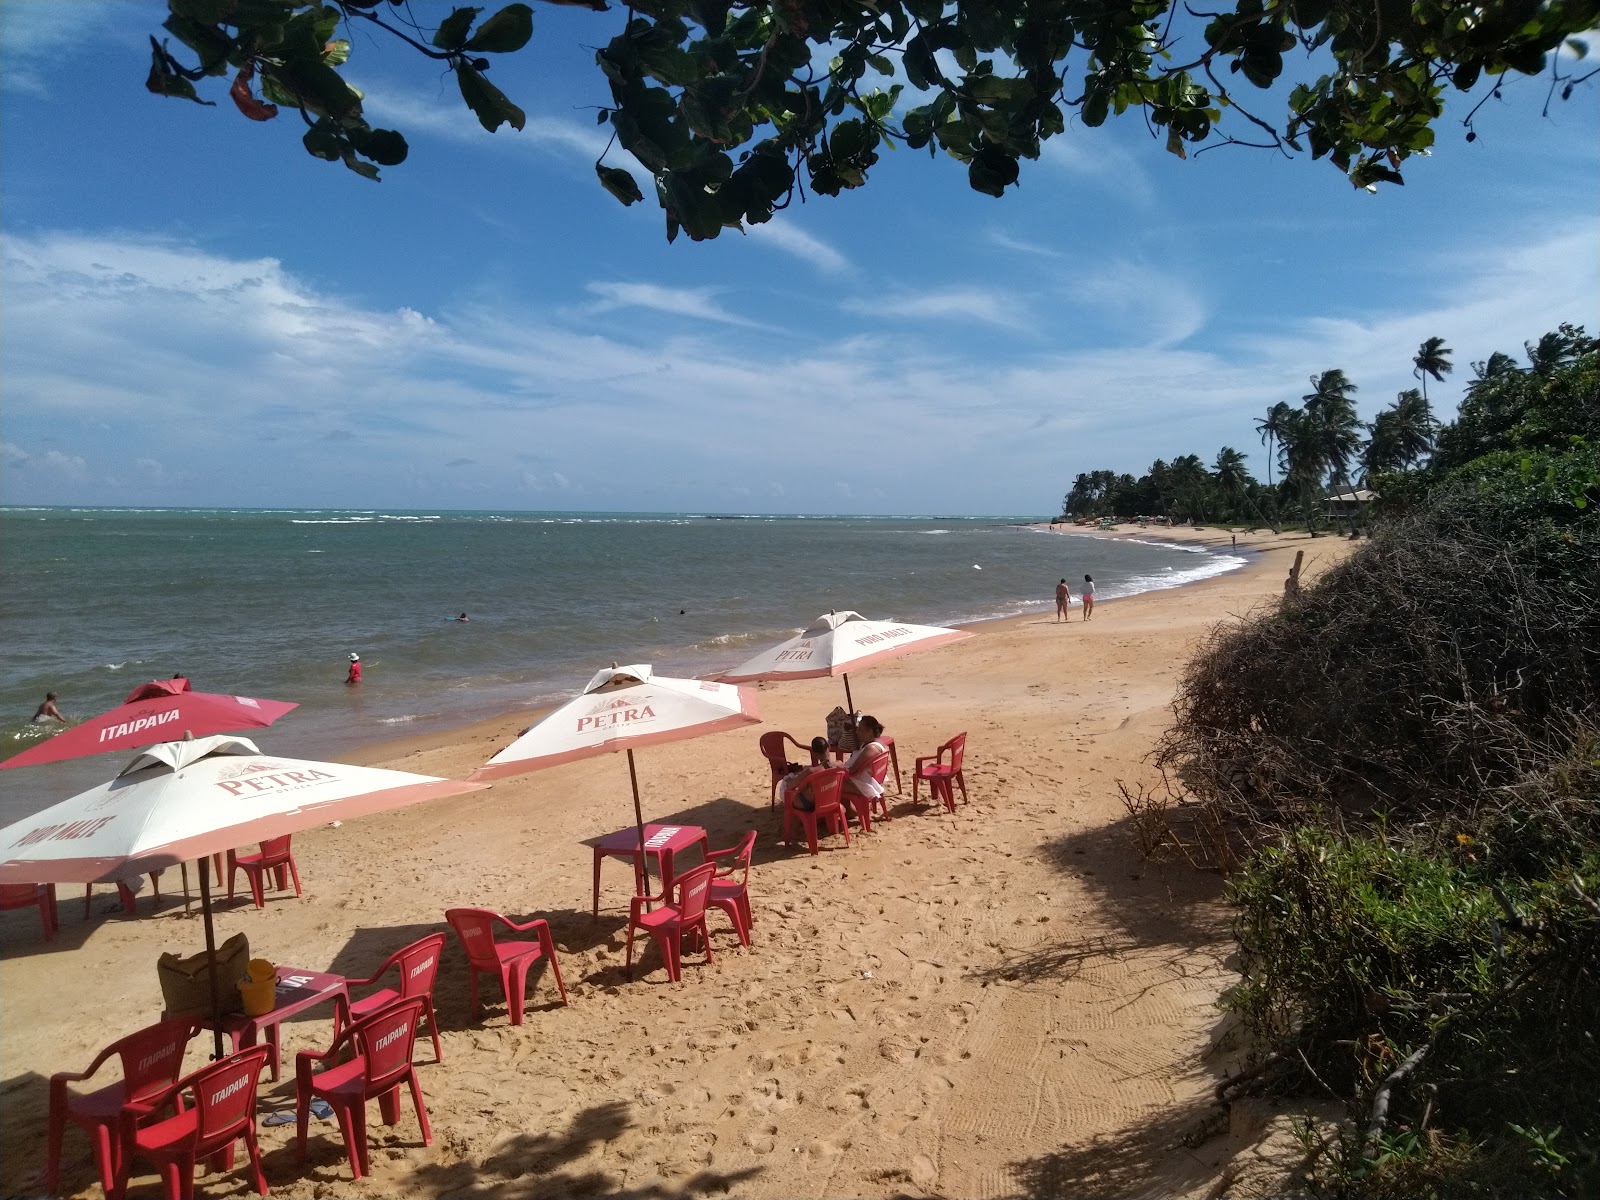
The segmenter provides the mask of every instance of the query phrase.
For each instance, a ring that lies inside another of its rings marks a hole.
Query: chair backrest
[[[393,957],[399,968],[401,978],[399,992],[402,998],[431,996],[445,941],[445,935],[441,931],[419,940],[397,952]]]
[[[466,908],[459,908],[446,911],[446,919],[456,932],[471,964],[476,967],[498,969],[498,959],[495,952],[493,930],[499,914],[489,910]]]
[[[880,785],[885,784],[890,765],[890,756],[887,750],[880,748],[880,752],[871,759],[868,765],[869,771],[873,779]]]
[[[269,865],[271,860],[286,861],[289,855],[292,835],[285,835],[263,840],[260,844],[260,849],[263,865]]]
[[[805,785],[811,794],[814,804],[814,811],[820,813],[831,807],[839,807],[842,802],[842,787],[847,774],[842,767],[830,767],[813,771],[806,777]]]
[[[944,749],[949,749],[951,753],[951,761],[950,765],[952,772],[961,771],[967,733],[963,732],[954,736],[940,748],[941,754]]]
[[[676,881],[679,895],[678,905],[680,921],[687,923],[698,919],[704,915],[710,890],[710,885],[715,873],[715,865],[707,863],[692,869]]]
[[[239,1133],[253,1124],[259,1077],[270,1056],[270,1046],[260,1045],[242,1050],[194,1073],[185,1082],[185,1087],[193,1093],[197,1109],[197,1135],[200,1143],[207,1143]]]
[[[768,760],[775,777],[779,776],[786,770],[787,758],[784,743],[790,736],[781,731],[770,731],[759,736],[760,753]]]
[[[188,1043],[199,1032],[200,1016],[191,1014],[167,1019],[129,1034],[107,1049],[117,1054],[122,1063],[125,1100],[139,1100],[169,1087],[177,1081],[181,1073]]]
[[[0,909],[31,907],[39,903],[42,895],[40,885],[35,883],[17,883],[13,884],[0,884]]]
[[[757,839],[756,831],[750,831],[742,839],[728,873],[742,869],[742,882],[747,883],[753,849]]]
[[[420,996],[405,1000],[400,1000],[357,1022],[351,1029],[351,1037],[366,1064],[366,1075],[369,1093],[383,1088],[386,1083],[404,1076],[411,1063],[419,1016],[423,1006]]]

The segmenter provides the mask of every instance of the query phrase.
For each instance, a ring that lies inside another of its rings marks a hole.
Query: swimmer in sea
[[[462,612],[459,616],[453,619],[455,622],[466,622],[470,620],[466,612]]]
[[[63,724],[67,724],[67,720],[57,707],[56,703],[57,693],[52,691],[48,693],[44,700],[38,707],[32,718],[33,723],[43,723],[47,720],[52,719]]]

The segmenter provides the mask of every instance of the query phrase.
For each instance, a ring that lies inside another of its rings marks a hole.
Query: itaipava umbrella
[[[85,883],[122,878],[199,858],[202,907],[207,953],[215,954],[207,859],[215,853],[333,821],[401,807],[435,798],[480,790],[484,785],[390,770],[284,758],[262,753],[249,739],[214,736],[150,746],[110,781],[0,830],[0,883]],[[214,1015],[220,1016],[220,998],[213,986]]]
[[[129,702],[61,732],[0,763],[0,769],[28,766],[103,753],[128,751],[183,737],[185,732],[200,736],[268,726],[298,705],[294,703],[187,690],[189,681],[178,678],[141,685],[130,693]]]
[[[857,612],[847,610],[825,613],[798,635],[747,660],[718,678],[729,683],[794,680],[830,676],[843,676],[848,711],[855,711],[847,673],[908,653],[934,648],[973,636],[969,631],[891,621],[869,620]]]
[[[617,751],[626,751],[643,864],[643,820],[633,749],[692,737],[760,722],[753,690],[718,682],[655,676],[649,664],[614,666],[597,672],[579,696],[551,712],[468,777],[474,781],[492,779]]]

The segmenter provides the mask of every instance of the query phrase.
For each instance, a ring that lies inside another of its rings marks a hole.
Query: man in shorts
[[[1062,577],[1056,588],[1056,609],[1058,622],[1068,620],[1070,615],[1069,611],[1071,602],[1071,592],[1066,580]]]

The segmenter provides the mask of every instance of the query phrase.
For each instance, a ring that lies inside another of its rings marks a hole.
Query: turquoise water
[[[1184,547],[1055,536],[1005,518],[820,518],[643,514],[49,509],[0,509],[0,636],[0,758],[21,751],[42,735],[27,719],[48,689],[69,717],[83,718],[114,707],[137,682],[184,673],[198,689],[298,701],[301,706],[256,740],[286,756],[329,757],[348,747],[562,699],[611,661],[653,662],[660,673],[690,675],[730,668],[762,646],[784,639],[829,608],[853,608],[869,616],[943,625],[1052,609],[1055,580],[1093,574],[1102,600],[1228,571],[1243,559]],[[0,772],[0,821],[11,820],[103,781],[123,764],[115,755]],[[366,680],[359,690],[343,686],[348,652],[361,654]]]

